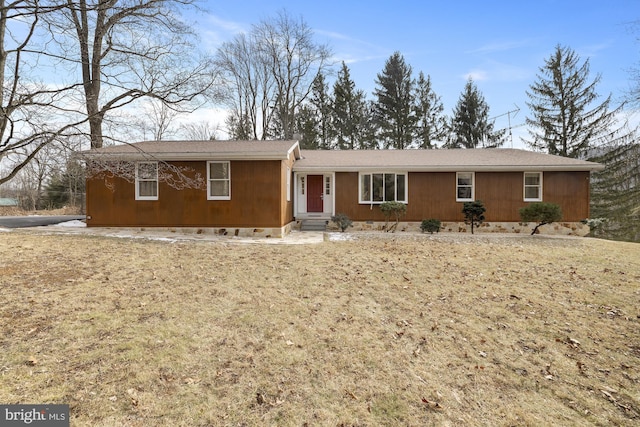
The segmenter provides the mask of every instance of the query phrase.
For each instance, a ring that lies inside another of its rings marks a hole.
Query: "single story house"
[[[327,221],[337,213],[347,214],[357,229],[379,229],[386,219],[378,206],[385,201],[398,201],[408,205],[401,229],[418,229],[422,219],[439,219],[450,231],[465,231],[462,203],[482,199],[486,208],[484,231],[527,231],[531,228],[520,223],[519,209],[531,202],[544,201],[559,204],[564,214],[560,232],[567,234],[585,234],[589,230],[580,222],[589,217],[589,172],[602,169],[602,164],[516,149],[383,150],[301,150],[297,141],[159,141],[112,146],[85,152],[89,172],[87,180],[87,226],[92,227],[148,227],[193,228],[235,235],[282,236],[305,221]]]

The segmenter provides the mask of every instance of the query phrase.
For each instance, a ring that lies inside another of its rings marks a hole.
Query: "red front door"
[[[323,175],[307,175],[307,212],[323,212]]]

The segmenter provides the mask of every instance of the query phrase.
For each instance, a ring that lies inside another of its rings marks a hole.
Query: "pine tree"
[[[633,132],[625,134],[609,144],[601,146],[594,150],[597,154],[590,159],[605,165],[605,169],[592,174],[591,181],[591,218],[589,222],[593,235],[618,240],[640,242],[640,145],[637,141],[637,135]]]
[[[376,83],[377,87],[374,91],[375,100],[374,107],[374,117],[375,123],[379,130],[379,136],[382,140],[383,148],[408,149],[412,144],[416,120],[413,108],[414,89],[415,83],[411,76],[413,70],[405,62],[403,57],[399,52],[395,52],[386,62],[383,71],[377,75]]]
[[[309,101],[302,106],[299,112],[299,116],[296,120],[296,131],[302,135],[301,147],[307,149],[332,149],[332,139],[331,125],[332,117],[331,106],[332,100],[329,94],[323,73],[319,73],[314,80],[311,91]]]
[[[307,149],[314,150],[319,148],[318,125],[318,119],[315,108],[309,103],[305,103],[300,108],[296,117],[295,127],[297,136],[299,136],[299,141],[301,149]]]
[[[365,102],[365,110],[361,125],[362,139],[360,144],[362,149],[379,149],[380,147],[378,133],[378,129],[374,119],[374,102],[370,100]]]
[[[79,206],[82,202],[82,196],[85,191],[85,171],[80,162],[74,159],[67,162],[65,171],[56,170],[51,174],[51,178],[45,189],[46,195],[47,208],[60,208],[66,205],[75,206]]]
[[[504,131],[494,131],[493,124],[489,122],[489,107],[484,98],[471,78],[469,78],[453,112],[453,116],[451,120],[451,133],[450,138],[447,144],[447,148],[492,148],[501,146],[504,142]]]
[[[237,111],[232,111],[230,115],[227,117],[225,122],[230,139],[235,140],[249,140],[253,139],[253,135],[250,121],[246,115],[239,117]]]
[[[363,91],[355,89],[355,83],[351,80],[349,70],[344,61],[333,88],[333,106],[332,110],[333,124],[336,140],[336,147],[339,149],[351,149],[362,148],[363,134],[362,126],[366,111],[365,95]]]
[[[430,75],[425,79],[424,74],[420,72],[416,85],[415,104],[414,109],[417,121],[416,126],[416,138],[420,148],[426,149],[437,148],[437,142],[444,142],[448,132],[447,119],[443,113],[444,107],[439,96],[432,90]]]
[[[545,62],[544,66],[540,67],[536,82],[531,85],[527,94],[530,100],[527,104],[532,113],[532,117],[527,117],[526,122],[530,129],[531,140],[524,140],[532,148],[546,151],[551,154],[575,158],[582,156],[592,147],[596,146],[601,138],[609,131],[614,120],[614,116],[621,107],[609,112],[611,94],[602,103],[592,106],[598,97],[595,88],[601,78],[599,74],[590,82],[589,77],[590,68],[588,59],[581,64],[578,56],[571,48],[558,46],[555,51]]]

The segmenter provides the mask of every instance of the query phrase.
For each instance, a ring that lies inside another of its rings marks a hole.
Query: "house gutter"
[[[228,152],[220,153],[156,153],[150,152],[128,153],[96,153],[86,152],[81,155],[87,159],[107,161],[146,161],[150,160],[169,161],[196,161],[219,160],[229,160],[233,161],[240,160],[287,160],[290,153],[257,152],[247,153],[245,152],[241,153]]]
[[[515,172],[530,171],[534,172],[545,171],[598,171],[604,169],[604,165],[594,163],[590,165],[509,165],[497,166],[475,165],[459,165],[423,166],[393,166],[385,165],[360,167],[346,166],[342,167],[320,166],[297,167],[294,163],[293,170],[302,173],[315,173],[329,170],[337,172]]]

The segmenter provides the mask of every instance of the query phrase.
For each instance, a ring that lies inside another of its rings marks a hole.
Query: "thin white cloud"
[[[523,47],[528,45],[532,42],[528,39],[523,40],[505,41],[499,42],[495,42],[486,44],[480,47],[467,52],[465,53],[476,54],[481,54],[497,52],[502,52],[511,50]]]
[[[578,49],[579,50],[578,55],[583,58],[597,56],[599,52],[603,51],[612,46],[612,42],[608,41],[609,42],[605,42],[584,46]]]
[[[237,34],[242,33],[247,31],[248,25],[233,21],[225,20],[212,14],[207,14],[205,24],[200,27],[200,37],[208,50],[214,50],[226,41],[230,40]]]
[[[371,61],[375,61],[388,58],[390,54],[388,49],[382,46],[376,45],[350,36],[342,33],[317,29],[313,29],[315,34],[324,37],[329,40],[335,52],[332,58],[335,63],[340,63],[344,61],[347,64],[351,64]]]
[[[463,75],[464,79],[467,80],[471,78],[474,82],[483,81],[488,80],[488,75],[487,71],[484,70],[474,69]]]
[[[345,64],[352,64],[365,62],[372,61],[377,61],[383,59],[387,59],[389,56],[389,54],[372,55],[355,55],[351,53],[338,53],[332,56],[333,62],[338,63],[345,62]]]
[[[368,47],[379,48],[378,46],[362,40],[346,35],[342,33],[335,32],[318,29],[314,29],[314,33],[317,35],[323,36],[330,39],[342,42],[346,42],[355,45]]]
[[[502,82],[525,81],[531,79],[532,75],[535,71],[515,65],[497,61],[486,61],[481,67],[475,68],[464,74],[463,76],[465,80],[471,78],[475,81],[497,81]]]
[[[233,21],[225,20],[217,16],[212,14],[207,14],[207,23],[211,25],[218,30],[222,30],[228,33],[235,34],[245,32],[247,29],[247,25]]]

